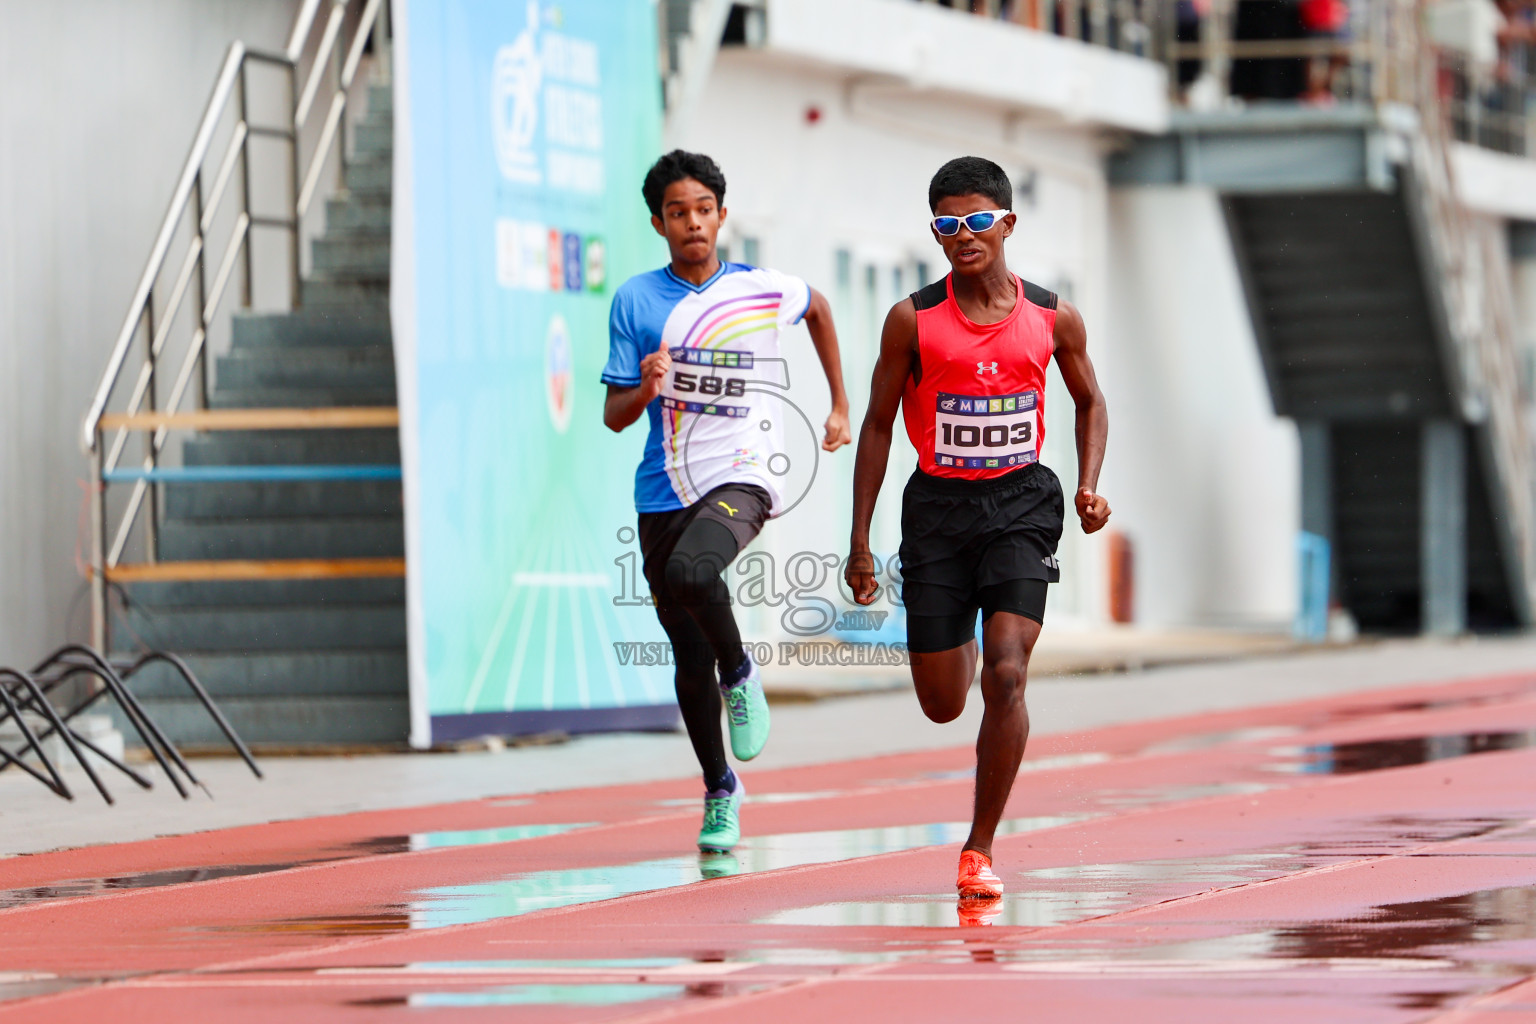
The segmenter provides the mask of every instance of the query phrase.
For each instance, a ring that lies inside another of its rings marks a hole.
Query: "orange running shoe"
[[[998,876],[993,872],[990,857],[973,850],[964,850],[960,856],[957,885],[961,899],[976,898],[989,899],[1001,897],[1004,891],[1004,885]]]

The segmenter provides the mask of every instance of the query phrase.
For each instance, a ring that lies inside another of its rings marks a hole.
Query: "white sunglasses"
[[[992,210],[973,213],[963,217],[943,216],[934,218],[931,223],[934,230],[939,234],[945,236],[952,236],[958,233],[962,221],[973,234],[991,229],[1012,211],[1006,210]]]

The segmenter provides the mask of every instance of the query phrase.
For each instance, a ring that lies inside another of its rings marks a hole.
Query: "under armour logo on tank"
[[[968,320],[954,299],[949,277],[914,292],[922,381],[907,380],[902,401],[904,422],[924,472],[937,476],[979,479],[998,476],[1038,460],[1044,433],[1043,403],[1047,365],[1053,353],[1057,295],[1015,277],[1019,294],[1013,310],[1000,323],[983,325]]]

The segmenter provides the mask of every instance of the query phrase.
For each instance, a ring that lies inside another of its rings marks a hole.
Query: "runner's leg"
[[[1001,603],[1011,610],[996,609],[984,621],[981,685],[985,708],[977,742],[977,767],[972,830],[963,849],[975,850],[989,857],[996,829],[1002,817],[1027,741],[1030,723],[1025,699],[1028,662],[1040,634],[1047,583],[1036,580],[1024,580],[985,589],[983,599],[989,611]]]
[[[739,667],[743,657],[741,637],[732,609],[729,591],[722,577],[725,568],[733,562],[740,549],[737,537],[724,525],[702,514],[695,517],[682,534],[664,568],[666,586],[671,595],[693,620],[698,635],[706,641],[723,675]]]
[[[716,679],[713,649],[686,608],[679,603],[667,586],[665,570],[679,539],[696,514],[694,510],[639,515],[638,525],[644,561],[643,570],[655,604],[656,612],[673,648],[674,684],[680,710],[708,790],[729,788],[731,773],[726,758],[720,724],[721,699]]]
[[[970,686],[975,676],[978,648],[974,637],[959,646],[935,652],[913,652],[909,654],[910,668],[917,697],[924,713],[932,721],[942,723],[953,721],[963,712]],[[974,630],[975,612],[966,615],[970,629]]]
[[[657,613],[672,645],[675,664],[675,686],[678,702],[690,740],[703,773],[707,791],[729,788],[730,771],[726,757],[721,728],[721,697],[716,677],[714,654],[710,644],[689,612],[680,605],[658,603]]]
[[[766,491],[755,485],[725,485],[706,493],[661,568],[665,587],[675,600],[688,611],[713,650],[723,686],[735,682],[746,668],[739,629],[733,614],[729,590],[721,576],[725,570],[760,531],[770,512],[770,500]]]

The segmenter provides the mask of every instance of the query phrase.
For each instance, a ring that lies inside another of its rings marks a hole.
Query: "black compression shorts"
[[[718,576],[757,535],[768,518],[772,503],[767,491],[758,485],[730,483],[714,488],[692,505],[674,511],[638,514],[638,531],[643,563],[643,572],[658,606],[669,606],[675,602],[666,581],[666,566],[675,551],[683,552],[704,576]]]
[[[1006,611],[1043,622],[1046,584],[1060,581],[1055,554],[1064,525],[1064,499],[1059,481],[1051,470],[1037,462],[997,478],[976,481],[932,476],[917,470],[903,493],[901,563],[903,602],[907,610],[909,651],[928,654],[961,646],[974,638],[976,615]]]

